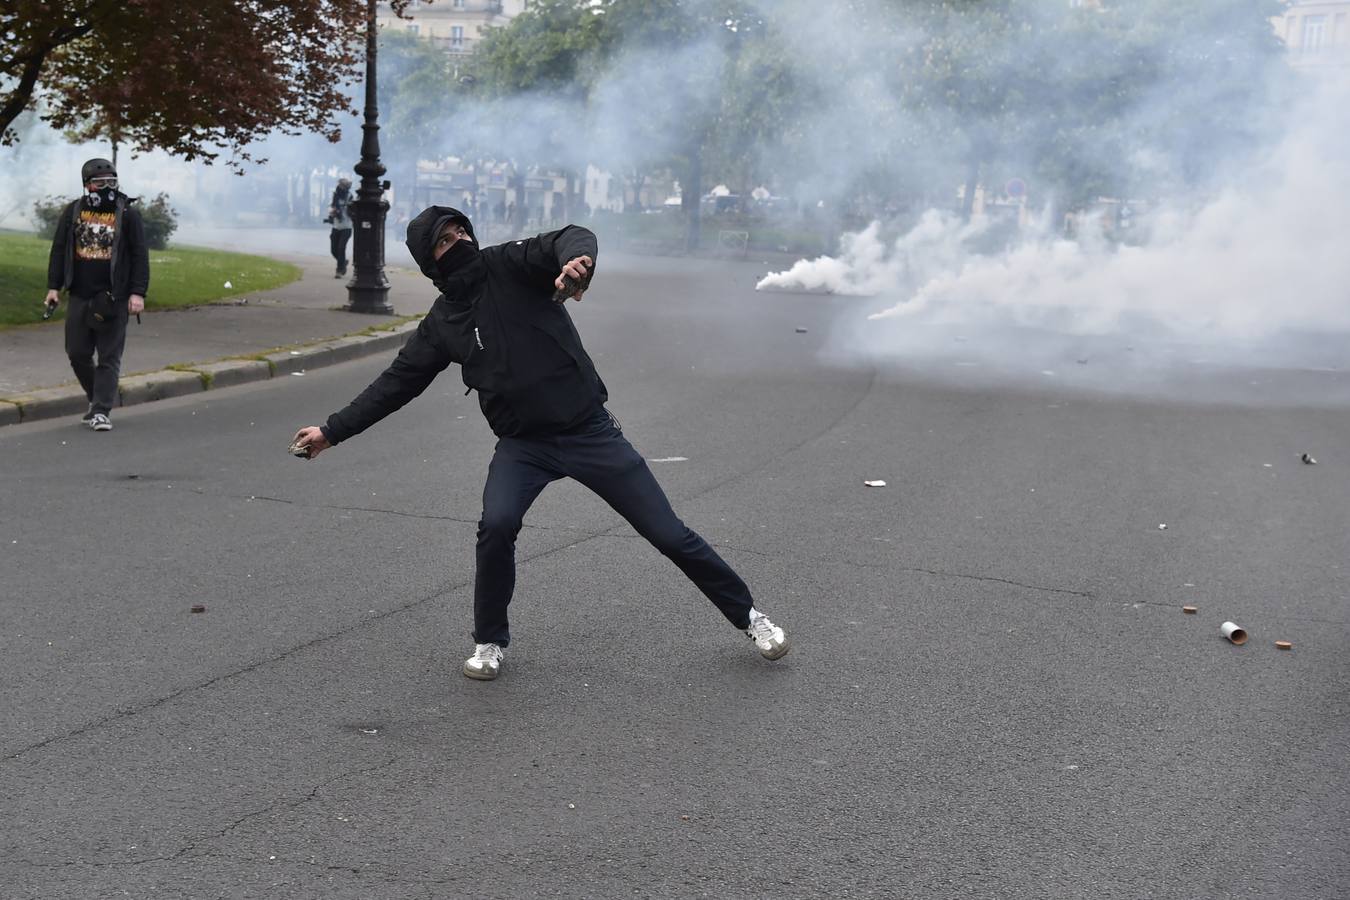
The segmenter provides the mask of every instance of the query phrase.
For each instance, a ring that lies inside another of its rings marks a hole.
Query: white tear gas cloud
[[[1345,122],[1327,112],[1350,104],[1350,79],[1308,81],[1309,94],[1289,110],[1288,131],[1268,152],[1229,175],[1229,186],[1193,209],[1180,201],[1159,208],[1147,218],[1148,239],[1142,245],[1116,245],[1088,232],[1076,240],[1061,239],[1045,215],[1008,250],[986,256],[965,249],[982,228],[932,210],[895,241],[883,241],[879,222],[843,239],[839,256],[800,261],[787,271],[769,274],[759,282],[760,289],[790,289],[876,297],[872,321],[899,320],[973,328],[1011,326],[1040,328],[1075,335],[1103,335],[1143,328],[1159,330],[1201,345],[1217,345],[1300,332],[1350,331],[1350,308],[1345,292],[1350,280],[1350,255],[1343,249],[1350,230],[1350,206],[1329,200],[1350,193],[1350,155]],[[854,334],[873,353],[883,352],[895,328]],[[917,348],[904,341],[895,352],[910,354]]]

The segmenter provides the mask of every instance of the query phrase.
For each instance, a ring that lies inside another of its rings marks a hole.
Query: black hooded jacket
[[[148,291],[150,272],[148,251],[141,215],[129,202],[128,198],[119,192],[115,208],[114,242],[112,247],[109,277],[112,295],[119,302],[125,302],[133,294],[144,297]],[[47,285],[50,290],[69,290],[74,282],[75,262],[74,256],[75,220],[87,202],[81,197],[67,205],[59,218],[50,253]]]
[[[481,249],[478,258],[448,278],[437,270],[433,250],[435,236],[446,219],[458,220],[473,235],[468,218],[450,207],[430,207],[408,225],[407,245],[422,270],[442,292],[391,365],[346,407],[330,416],[322,427],[326,439],[334,445],[361,432],[419,395],[450,362],[461,365],[464,385],[478,392],[481,410],[493,430],[499,437],[559,434],[579,424],[601,407],[609,396],[563,304],[553,302],[554,282],[565,263],[582,255],[597,259],[597,242],[593,232],[575,225],[522,240]]]

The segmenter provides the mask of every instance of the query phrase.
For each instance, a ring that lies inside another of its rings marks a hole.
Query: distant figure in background
[[[80,420],[96,431],[111,431],[110,410],[115,403],[129,315],[142,313],[149,280],[148,249],[139,212],[130,206],[128,198],[119,191],[115,167],[107,159],[95,158],[85,162],[80,173],[86,194],[68,205],[59,218],[49,257],[47,307],[58,306],[62,289],[68,292],[69,304],[65,325],[65,348],[74,372],[91,405]]]
[[[346,273],[348,262],[345,249],[352,234],[352,223],[349,212],[351,180],[343,176],[338,181],[325,221],[331,224],[330,238],[331,252],[336,262],[335,278],[342,278]]]

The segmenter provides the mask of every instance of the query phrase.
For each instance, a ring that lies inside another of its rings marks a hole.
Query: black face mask
[[[479,249],[473,241],[466,238],[460,238],[436,261],[436,268],[443,278],[448,279],[456,278],[469,273],[472,269],[474,264],[479,258],[480,253]]]
[[[116,188],[107,187],[88,192],[85,199],[86,208],[94,210],[102,210],[111,211],[115,209],[117,194]]]

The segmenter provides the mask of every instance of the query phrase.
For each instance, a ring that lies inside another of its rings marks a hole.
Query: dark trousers
[[[123,305],[121,316],[104,330],[97,331],[85,326],[85,311],[89,300],[71,294],[69,298],[65,328],[65,348],[73,370],[91,405],[91,412],[108,414],[117,401],[117,391],[121,360],[124,351],[128,319]]]
[[[568,434],[537,438],[501,438],[497,445],[484,489],[483,511],[478,530],[474,609],[474,641],[508,646],[510,639],[507,611],[515,587],[515,543],[527,510],[546,485],[565,476],[577,480],[605,500],[666,557],[676,564],[737,628],[747,628],[753,599],[746,584],[699,535],[677,517],[642,456],[632,447],[610,415],[602,410],[582,427]]]
[[[352,229],[334,229],[330,231],[330,243],[331,253],[337,264],[337,269],[341,272],[345,272],[348,262],[346,255],[347,244],[352,235]]]

